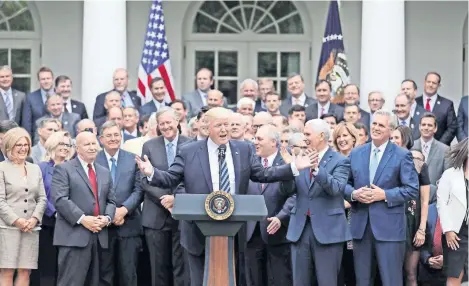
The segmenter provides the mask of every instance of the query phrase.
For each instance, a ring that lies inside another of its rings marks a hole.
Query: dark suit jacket
[[[413,118],[410,119],[410,124],[409,128],[410,128],[412,132],[412,136],[413,140],[416,140],[421,137],[420,136],[419,123]]]
[[[255,114],[259,112],[263,112],[267,111],[267,109],[262,107],[262,101],[259,97],[255,102],[255,106],[254,111]]]
[[[457,138],[458,142],[460,142],[464,139],[468,137],[468,97],[467,95],[463,97],[462,97],[458,110],[457,118],[458,124]]]
[[[437,122],[438,128],[437,132],[434,137],[441,142],[449,146],[455,136],[457,132],[458,125],[453,103],[452,101],[441,96],[437,94],[437,98],[432,112],[437,118]],[[423,95],[416,98],[417,104],[425,108],[425,103],[423,103]]]
[[[363,123],[363,124],[367,127],[369,134],[371,130],[370,129],[371,116],[370,113],[360,108],[360,112],[361,116],[359,120],[359,122]]]
[[[22,126],[21,122],[22,118],[22,113],[24,106],[24,104],[26,97],[25,93],[22,92],[14,89],[12,89],[13,108],[15,111],[15,115],[14,120],[18,125]],[[0,120],[9,120],[8,114],[5,103],[3,97],[0,93]]]
[[[96,99],[93,114],[93,120],[94,120],[101,117],[104,117],[108,114],[106,114],[106,110],[104,106],[106,94],[110,92],[110,91],[97,95]],[[137,95],[135,91],[128,91],[129,94],[134,105],[134,107],[140,110],[141,104],[141,100],[139,96]]]
[[[345,214],[343,198],[345,189],[350,171],[350,162],[348,158],[336,152],[329,148],[326,152],[321,160],[318,172],[313,181],[310,180],[310,169],[306,169],[301,171],[299,176],[295,178],[295,187],[293,190],[297,195],[296,204],[291,213],[287,236],[288,240],[295,242],[299,240],[305,227],[312,227],[315,238],[322,244],[329,244],[343,242],[351,239],[349,227]],[[309,208],[311,223],[307,224],[306,217]]]
[[[117,235],[120,237],[131,237],[141,235],[141,216],[140,205],[142,201],[143,194],[141,188],[140,172],[135,162],[135,155],[120,148],[118,156],[116,174],[116,181],[114,185],[114,191],[116,199],[116,208],[125,207],[128,211],[128,213],[125,217],[125,223],[121,226],[116,226],[117,230]],[[109,165],[103,149],[97,154],[96,163],[104,167],[110,172]]]
[[[22,127],[26,129],[33,137],[36,132],[37,127],[36,125],[36,121],[43,116],[46,115],[46,111],[44,103],[42,99],[41,90],[39,89],[27,95],[23,106],[22,117],[21,121]]]
[[[330,103],[328,113],[333,115],[337,118],[337,123],[343,121],[344,112],[344,108],[341,106],[336,104]],[[319,113],[318,109],[318,105],[317,103],[309,105],[306,109],[306,114],[312,117],[306,117],[306,121],[318,118]]]
[[[95,203],[95,199],[89,179],[78,158],[61,164],[55,167],[52,180],[51,193],[52,200],[57,212],[57,216],[54,235],[54,245],[58,246],[77,247],[86,247],[94,234],[83,226],[77,223],[82,215],[88,215],[93,216]],[[113,220],[116,206],[114,191],[110,171],[98,164],[94,163],[98,187],[98,197],[99,201],[100,215],[108,216]],[[108,233],[107,228],[103,228],[98,234],[100,245],[104,248],[108,248]]]
[[[172,194],[175,188],[161,188],[150,185],[145,178],[142,182],[142,187],[144,194],[144,206],[142,214],[142,225],[145,227],[159,230],[165,228],[169,228],[178,223],[171,216],[171,215],[161,204],[160,197],[167,194]],[[147,141],[143,146],[142,151],[142,156],[147,155],[152,165],[160,170],[168,170],[169,168],[167,160],[167,154],[163,135]],[[179,150],[180,146],[192,139],[179,134],[176,150]]]
[[[80,115],[80,120],[84,119],[88,119],[88,116],[87,111],[85,106],[82,102],[77,100],[71,99],[72,111],[72,112],[77,114]]]
[[[201,140],[199,141],[187,143],[180,147],[173,163],[168,171],[161,171],[156,168],[150,185],[162,188],[171,188],[175,187],[180,183],[184,183],[185,188],[181,189],[186,193],[191,194],[208,194],[213,192],[207,145],[207,140]],[[268,183],[293,180],[294,177],[292,173],[290,164],[265,169],[258,161],[249,143],[233,140],[229,142],[232,155],[235,174],[235,194],[243,195],[247,193],[249,181]],[[205,245],[205,239],[196,225],[190,221],[181,221],[181,245],[193,255],[199,255],[204,251]]]
[[[157,112],[157,109],[155,104],[153,100],[151,100],[142,106],[140,112],[142,116],[145,115],[150,115],[154,112]],[[169,104],[165,103],[165,106],[169,106]]]
[[[281,114],[282,115],[288,117],[288,113],[292,106],[292,102],[291,95],[289,96],[287,96],[282,102],[279,110]],[[314,99],[305,94],[306,96],[305,104],[304,106],[308,112],[308,107],[317,103],[318,102]],[[310,118],[312,117],[311,114],[306,113],[306,118]]]
[[[262,190],[262,184],[250,181],[247,193],[249,195],[263,195],[264,197],[268,213],[267,218],[259,222],[255,221],[248,221],[246,224],[246,242],[249,242],[253,234],[257,224],[259,224],[261,236],[263,240],[266,244],[273,245],[290,242],[286,238],[286,234],[288,227],[288,222],[291,210],[295,204],[296,200],[290,190],[286,190],[285,187],[290,185],[286,185],[281,182],[279,182],[264,184],[264,188]],[[267,234],[267,227],[270,222],[266,220],[269,217],[275,217],[279,218],[282,223],[280,229],[273,235]],[[279,152],[278,152],[272,166],[279,166],[285,164]]]
[[[414,119],[414,123],[418,126],[420,125],[420,121],[422,116],[427,112],[423,107],[417,104],[415,109],[414,116],[412,118]]]
[[[351,201],[351,195],[353,191],[365,186],[370,186],[370,177],[369,170],[370,156],[372,143],[368,143],[353,149],[350,155],[351,167],[350,176],[345,191],[345,199],[351,203],[351,207],[352,217],[350,226],[353,239],[362,239],[366,227],[369,221],[375,239],[383,241],[404,241],[406,236],[405,203],[411,199],[415,199],[418,195],[419,187],[418,176],[410,152],[390,142],[388,142],[377,169],[374,177],[373,184],[385,190],[387,202],[383,201],[376,202],[369,204],[364,204],[357,201]]]

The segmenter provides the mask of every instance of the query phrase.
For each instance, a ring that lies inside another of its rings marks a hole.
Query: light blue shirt
[[[128,92],[129,91],[124,91],[122,95],[121,96],[123,97],[125,105],[125,107],[134,107],[134,105],[130,95]]]

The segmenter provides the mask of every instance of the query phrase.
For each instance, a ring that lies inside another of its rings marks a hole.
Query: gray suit
[[[330,103],[328,112],[326,113],[334,115],[338,123],[342,121],[343,121],[344,109],[342,106],[336,104]],[[310,118],[306,116],[306,121],[313,119],[320,118],[318,117],[320,113],[318,109],[318,104],[316,103],[317,104],[312,104],[307,107],[306,108],[306,114],[311,116]]]
[[[183,250],[180,244],[180,234],[178,221],[174,220],[168,210],[163,207],[160,202],[160,197],[167,194],[172,194],[174,189],[154,187],[150,185],[145,178],[142,182],[142,188],[144,192],[144,205],[142,213],[142,224],[144,228],[145,238],[150,256],[152,279],[151,285],[155,286],[162,285],[184,286],[184,269]],[[152,165],[160,170],[168,170],[167,152],[165,144],[164,137],[160,136],[147,141],[143,146],[142,152],[142,156],[147,155]],[[183,144],[192,139],[184,136],[178,136],[176,151]]]
[[[247,285],[253,286],[274,285],[287,286],[292,284],[290,242],[286,239],[286,235],[290,213],[296,201],[296,196],[287,194],[291,191],[283,189],[291,185],[278,182],[266,184],[255,183],[251,181],[247,191],[247,195],[263,195],[265,200],[268,213],[267,217],[277,217],[281,222],[281,227],[275,234],[271,235],[267,233],[267,228],[270,222],[265,219],[259,222],[249,220],[246,224],[246,242],[245,255],[246,277]],[[279,166],[285,164],[279,152],[273,162],[272,166]]]
[[[430,189],[430,202],[437,198],[435,196],[437,182],[441,177],[443,173],[448,167],[448,163],[445,159],[445,155],[449,148],[448,146],[442,143],[434,138],[430,148],[428,158],[426,158],[426,163],[428,166],[429,177],[431,182]],[[422,147],[421,140],[419,139],[414,141],[413,149],[417,150],[422,151]]]
[[[199,113],[201,109],[204,105],[202,98],[198,90],[195,90],[190,92],[183,95],[182,98],[186,105],[186,109],[188,113],[187,118],[189,119],[195,116]],[[227,107],[228,105],[227,98],[223,96],[223,107]]]
[[[93,215],[96,202],[89,179],[78,158],[55,166],[51,187],[51,195],[53,203],[57,211],[57,216],[54,237],[54,245],[58,246],[59,251],[58,262],[58,285],[85,285],[94,286],[99,284],[100,272],[99,266],[100,262],[99,254],[104,249],[108,248],[108,231],[106,227],[96,234],[76,222],[84,215]],[[116,204],[111,175],[108,170],[98,164],[94,164],[98,188],[99,214],[114,219]],[[90,275],[90,279],[85,278]]]
[[[15,112],[15,115],[14,120],[17,124],[21,126],[21,120],[23,107],[26,95],[22,92],[14,89],[11,89],[12,93],[13,103],[13,108]],[[3,97],[0,92],[0,120],[9,120],[9,118],[5,103]]]
[[[31,150],[31,157],[33,161],[35,164],[39,164],[42,160],[46,153],[46,151],[39,141],[38,143],[33,146]]]
[[[103,255],[103,261],[101,265],[103,278],[109,285],[113,285],[115,276],[117,277],[118,285],[137,285],[137,274],[138,256],[141,245],[141,219],[140,204],[142,200],[142,192],[140,186],[140,173],[135,162],[135,155],[121,149],[118,154],[116,165],[116,173],[115,177],[114,190],[116,198],[116,207],[125,207],[128,211],[123,225],[119,226],[111,225],[108,230],[109,242],[109,249]],[[100,151],[95,162],[110,171],[108,161],[104,151]],[[117,267],[114,266],[117,260]]]

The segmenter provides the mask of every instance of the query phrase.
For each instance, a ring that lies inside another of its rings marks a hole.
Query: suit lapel
[[[393,153],[393,149],[394,149],[393,143],[389,142],[388,143],[379,163],[378,168],[377,168],[373,182],[373,184],[377,185],[377,183],[386,165],[391,157]]]
[[[230,142],[229,141],[232,156],[234,168],[235,176],[235,193],[238,194],[239,194],[240,177],[241,177],[240,172],[241,168],[239,150],[235,145]]]
[[[331,160],[333,154],[331,149],[329,148],[325,154],[323,156],[320,162],[319,163],[319,168],[326,168],[327,163]],[[315,180],[313,180],[309,185],[309,190],[311,190],[315,182]]]
[[[429,167],[432,160],[434,156],[435,158],[435,153],[439,150],[435,150],[439,147],[437,147],[436,139],[434,138],[430,147],[430,151],[428,155],[427,162],[427,164]]]
[[[12,89],[12,95],[14,110],[18,110],[18,109],[20,102],[17,97],[18,96],[18,92],[16,90]]]
[[[316,104],[312,104],[314,105],[311,105],[312,114],[312,118],[314,119],[318,118],[319,111],[318,109],[318,105]]]
[[[366,183],[365,185],[368,185],[370,181],[370,175],[369,171],[370,159],[371,148],[372,144],[370,143],[369,143],[362,149],[361,156],[361,157],[366,159],[363,161],[367,163],[366,164],[365,166],[360,166],[360,167],[357,171],[357,172],[361,172],[362,171],[365,173]],[[361,169],[362,167],[363,169],[363,170]]]
[[[89,179],[82,166],[78,158],[75,158],[75,166],[79,175],[80,175],[83,180],[87,185],[89,189],[90,190],[92,195],[94,196],[91,184],[90,183]],[[95,168],[96,170],[96,167]]]
[[[206,182],[207,185],[210,191],[210,193],[213,192],[213,188],[211,176],[210,168],[208,151],[207,144],[207,140],[204,140],[204,142],[201,146],[197,154],[198,157],[200,162],[201,168],[205,178]]]
[[[273,162],[272,167],[276,167],[282,165],[283,165],[283,160],[279,152],[278,152]],[[262,195],[268,187],[272,185],[271,183],[265,183],[264,186],[263,190],[262,188],[262,184],[259,184],[260,190]],[[262,162],[261,163],[262,165]]]
[[[119,150],[118,160],[117,160],[115,184],[117,186],[118,184],[121,172],[126,172],[129,170],[125,170],[119,167],[122,166],[124,169],[124,166],[126,166],[125,162],[126,160],[126,154],[121,151],[123,150]]]

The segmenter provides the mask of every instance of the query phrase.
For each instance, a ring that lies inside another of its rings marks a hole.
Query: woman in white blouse
[[[448,154],[449,166],[452,166],[444,172],[438,184],[437,197],[437,205],[442,232],[443,264],[443,268],[447,277],[447,286],[460,285],[465,272],[467,273],[468,251],[468,181],[469,177],[468,154],[468,138],[452,147]]]

